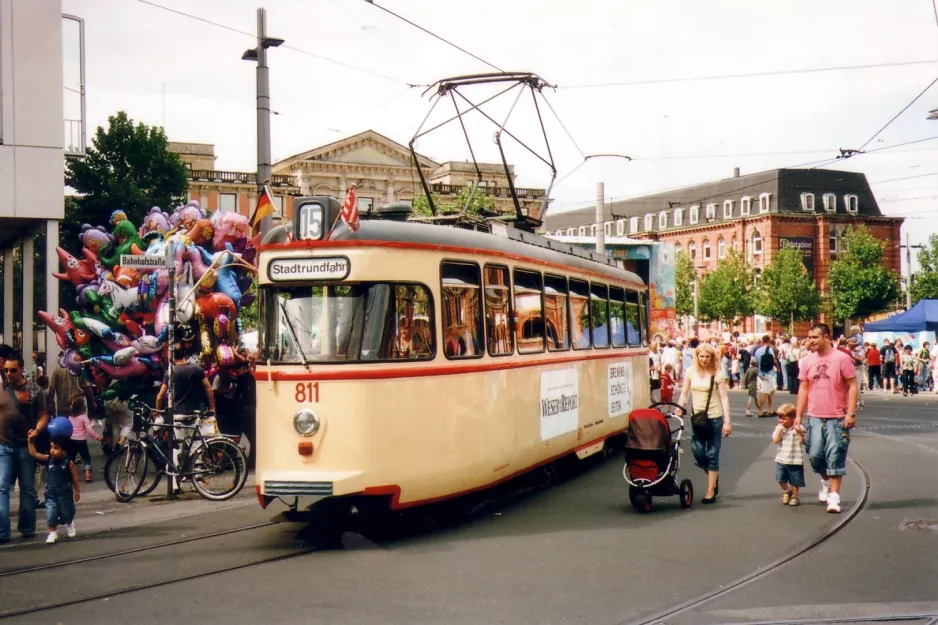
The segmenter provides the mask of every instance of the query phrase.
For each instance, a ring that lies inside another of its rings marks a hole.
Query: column
[[[395,192],[394,183],[393,179],[389,178],[387,182],[387,202],[391,203],[395,202]]]
[[[56,248],[59,244],[59,220],[48,220],[46,226],[47,235],[46,242],[46,265],[44,278],[46,282],[46,296],[45,309],[54,315],[59,308],[59,281],[52,276],[52,272],[58,270],[58,260]],[[51,331],[46,329],[44,334],[46,338],[45,342],[46,360],[45,373],[51,378],[52,374],[58,366],[58,361],[60,353],[60,348]]]
[[[3,311],[4,315],[3,328],[3,342],[9,345],[13,346],[14,298],[14,258],[15,246],[11,246],[4,249],[3,254],[4,269],[3,296]]]
[[[22,351],[25,373],[32,375],[34,363],[33,359],[34,343],[34,321],[36,317],[34,309],[34,269],[35,259],[33,234],[31,233],[23,237],[23,293],[22,300],[23,304],[22,319]]]
[[[346,176],[343,172],[339,176],[339,181],[338,192],[337,196],[340,202],[344,201],[348,189],[347,184]]]

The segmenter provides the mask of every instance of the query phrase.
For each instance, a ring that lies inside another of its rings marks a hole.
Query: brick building
[[[819,290],[827,293],[829,267],[840,251],[842,238],[848,229],[861,224],[886,244],[885,263],[890,270],[900,273],[900,229],[904,219],[882,215],[864,174],[820,169],[780,169],[756,173],[607,204],[603,228],[606,234],[674,243],[677,250],[691,255],[699,272],[706,273],[732,250],[740,252],[757,273],[770,262],[781,246],[795,246],[802,250],[807,268],[812,271]],[[595,208],[549,214],[545,227],[550,233],[572,236],[595,236]],[[746,332],[761,329],[760,319],[748,319],[743,327]]]

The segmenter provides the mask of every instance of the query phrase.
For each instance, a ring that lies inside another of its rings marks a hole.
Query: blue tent
[[[864,324],[864,332],[907,332],[938,331],[938,299],[920,301],[907,311],[880,321]]]

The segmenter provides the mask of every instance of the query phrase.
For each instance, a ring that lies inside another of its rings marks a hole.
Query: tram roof
[[[502,235],[449,226],[385,220],[362,220],[358,232],[343,227],[333,235],[332,241],[382,241],[460,247],[502,253],[562,265],[586,271],[601,273],[613,278],[644,284],[643,280],[635,273],[619,268],[613,258],[598,254],[586,249],[506,226]],[[493,228],[500,231],[502,224],[495,224]]]

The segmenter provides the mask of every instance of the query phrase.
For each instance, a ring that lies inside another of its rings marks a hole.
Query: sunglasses
[[[2,372],[6,374],[11,373],[16,373],[20,370],[17,368],[6,368],[2,369]]]

